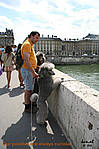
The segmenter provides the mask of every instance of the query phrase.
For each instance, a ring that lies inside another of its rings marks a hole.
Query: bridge
[[[66,137],[71,143],[74,149],[99,149],[99,91],[97,91],[67,75],[55,69],[55,72],[56,76],[54,77],[59,77],[64,78],[64,81],[57,90],[53,91],[53,92],[49,98],[48,103],[49,103],[49,107],[52,113],[56,119],[58,123],[62,129]]]
[[[49,109],[49,113],[47,123],[47,127],[40,127],[36,122],[36,118],[35,120],[36,115],[34,112],[32,116],[30,113],[28,113],[24,112],[24,103],[23,105],[24,97],[24,89],[19,87],[19,85],[18,74],[16,70],[12,72],[11,82],[11,86],[9,90],[7,87],[6,75],[5,71],[0,78],[0,149],[50,149],[56,149],[54,148],[61,149],[72,149],[71,144],[67,139],[61,128],[52,114]]]
[[[99,149],[99,91],[97,91],[67,75],[55,69],[55,77],[60,77],[64,79],[64,80],[58,88],[52,92],[48,99],[49,113],[47,123],[47,127],[41,127],[37,125],[35,118],[35,113],[32,114],[24,112],[23,97],[24,89],[19,87],[18,75],[17,71],[13,71],[12,76],[11,84],[11,88],[9,90],[6,86],[7,82],[6,81],[6,76],[5,71],[0,78],[0,139],[0,149],[13,149],[11,148],[18,149],[34,149],[90,149]]]

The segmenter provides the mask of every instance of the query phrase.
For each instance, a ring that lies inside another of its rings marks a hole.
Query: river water
[[[82,82],[87,85],[94,89],[99,91],[99,65],[97,64],[90,64],[88,65],[70,65],[56,66],[56,70],[57,69],[65,73],[79,81]]]

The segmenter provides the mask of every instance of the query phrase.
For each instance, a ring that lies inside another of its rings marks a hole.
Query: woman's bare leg
[[[11,77],[11,71],[9,71],[8,74],[8,89],[10,87],[10,83]]]

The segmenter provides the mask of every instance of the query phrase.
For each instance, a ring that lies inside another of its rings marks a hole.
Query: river
[[[77,80],[78,80],[91,87],[91,88],[95,88],[94,89],[99,91],[99,64],[90,64],[88,65],[65,65],[61,66],[63,65],[56,66],[56,70],[57,69],[63,72],[76,79]]]

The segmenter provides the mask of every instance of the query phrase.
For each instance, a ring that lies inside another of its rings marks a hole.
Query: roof
[[[86,39],[95,39],[93,40],[97,39],[97,36],[99,39],[99,35],[91,34],[90,33],[85,37],[83,38]]]
[[[63,41],[59,38],[53,37],[40,37],[40,40],[52,40]]]

